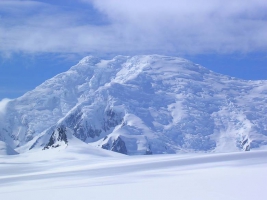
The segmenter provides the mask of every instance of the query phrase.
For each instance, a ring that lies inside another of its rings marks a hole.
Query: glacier
[[[77,139],[92,146],[128,155],[139,155],[162,154],[194,152],[222,152],[245,151],[267,148],[267,80],[252,81],[238,79],[213,72],[199,65],[182,58],[158,55],[140,55],[138,56],[117,56],[111,59],[102,59],[92,56],[87,56],[69,70],[50,79],[18,98],[1,103],[0,122],[0,140],[20,153],[32,150],[46,150],[58,147],[67,148],[70,142]]]

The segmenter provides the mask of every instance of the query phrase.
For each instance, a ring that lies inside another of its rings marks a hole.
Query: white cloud
[[[0,9],[9,15],[0,17],[0,51],[5,52],[21,51],[26,52],[73,52],[77,53],[82,52],[140,53],[173,53],[188,54],[211,53],[223,53],[263,51],[267,51],[267,37],[265,36],[267,31],[267,5],[265,0],[223,0],[189,0],[185,1],[179,0],[129,0],[125,1],[119,0],[82,0],[93,5],[99,12],[99,14],[107,17],[109,23],[99,24],[94,24],[89,21],[87,22],[83,19],[84,15],[78,12],[69,13],[51,5],[30,1],[16,1],[1,1],[0,5]],[[25,8],[23,12],[16,11],[22,4]],[[39,8],[37,13],[34,8]]]
[[[242,52],[262,50],[267,49],[267,40],[265,36],[267,29],[267,5],[265,0],[223,0],[189,0],[185,1],[181,0],[130,0],[126,1],[114,0],[96,0],[92,1],[97,9],[106,14],[117,27],[124,39],[133,40],[142,45],[157,49],[162,48],[177,50],[180,52],[190,53],[213,52],[232,52],[237,51]]]

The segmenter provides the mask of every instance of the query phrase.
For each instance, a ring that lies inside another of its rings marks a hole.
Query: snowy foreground
[[[56,199],[72,200],[125,199],[129,200],[136,199],[155,200],[159,199],[178,200],[203,200],[249,200],[253,199],[262,200],[267,200],[267,151],[260,151],[222,154],[194,154],[172,155],[127,156],[93,148],[86,150],[77,148],[68,148],[64,150],[54,149],[50,151],[35,152],[10,156],[0,156],[0,199],[9,200],[18,199],[37,200],[47,199],[51,200]]]

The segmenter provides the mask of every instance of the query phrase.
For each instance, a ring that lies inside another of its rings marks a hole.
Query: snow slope
[[[1,141],[0,142],[0,155],[15,155],[19,153],[17,152],[8,145],[5,143]]]
[[[51,139],[51,137],[60,137],[57,131],[61,126],[83,142],[90,143],[97,147],[129,155],[152,154],[187,152],[226,152],[266,148],[267,144],[267,81],[245,81],[222,75],[217,74],[187,60],[180,58],[157,55],[129,56],[117,56],[110,60],[103,60],[90,56],[86,57],[68,71],[55,76],[21,97],[8,102],[4,106],[5,111],[0,124],[0,140],[4,141],[19,152],[37,149],[42,149],[53,141],[61,141],[62,138]]]
[[[69,200],[76,199],[84,200],[89,199],[99,200],[108,199],[126,199],[130,200],[141,199],[149,199],[160,200],[164,199],[175,200],[179,199],[188,200],[202,199],[209,200],[234,200],[238,199],[247,200],[255,199],[260,200],[265,200],[267,195],[266,185],[267,171],[267,151],[261,151],[217,154],[195,154],[173,155],[131,156],[125,156],[121,154],[113,153],[109,151],[87,147],[92,149],[92,152],[68,148],[64,152],[57,149],[51,149],[51,151],[45,151],[23,154],[12,156],[0,156],[0,198],[9,200],[22,199],[32,200],[39,199],[39,200],[48,199],[52,200],[59,199]]]

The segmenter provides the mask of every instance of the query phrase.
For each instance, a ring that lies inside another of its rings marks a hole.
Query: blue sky
[[[266,0],[190,0],[184,1],[178,0],[57,0],[0,0],[0,99],[7,97],[12,98],[18,97],[27,91],[33,89],[47,79],[59,73],[67,70],[85,56],[90,54],[105,58],[111,57],[115,55],[160,54],[183,57],[217,72],[244,79],[267,79],[267,7]]]

